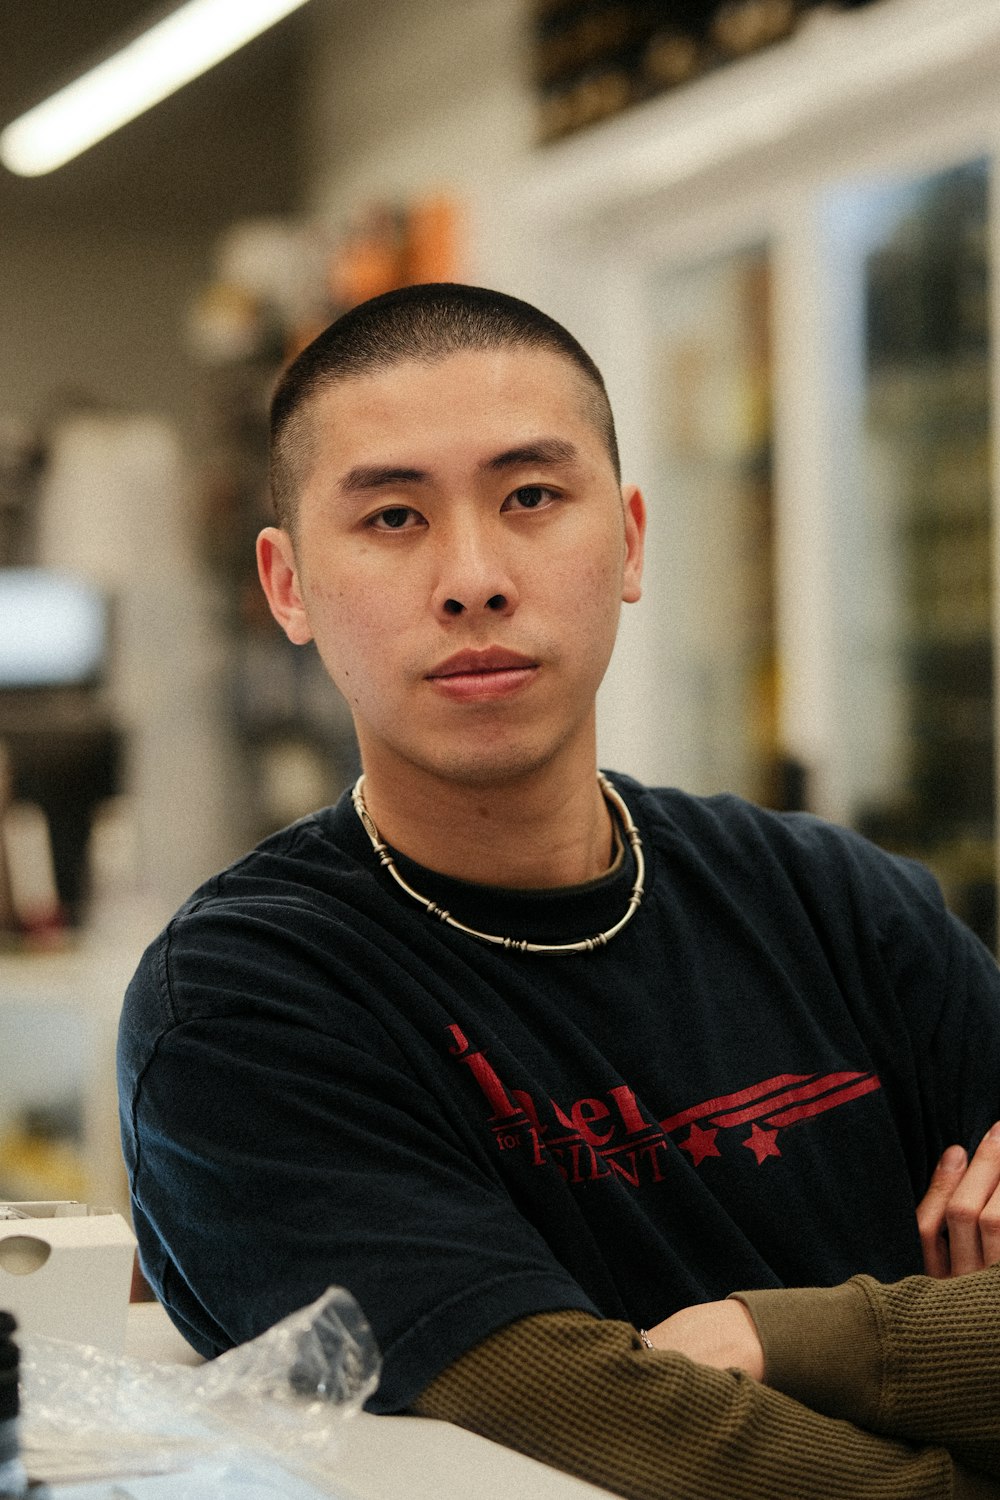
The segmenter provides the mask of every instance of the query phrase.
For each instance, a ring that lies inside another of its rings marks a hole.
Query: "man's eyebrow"
[[[570,442],[564,439],[553,437],[534,440],[505,450],[484,461],[480,468],[492,472],[499,472],[528,465],[565,465],[573,462],[579,457],[577,448]],[[400,465],[359,465],[349,470],[340,481],[339,488],[343,493],[356,493],[387,488],[403,483],[415,484],[427,481],[429,476],[426,470]]]
[[[399,466],[361,465],[350,469],[340,482],[339,487],[342,492],[355,493],[393,486],[402,483],[420,483],[428,478],[426,471],[414,468]]]
[[[485,461],[482,467],[490,471],[502,471],[513,468],[535,464],[544,465],[565,465],[575,462],[579,456],[577,448],[571,443],[561,438],[552,437],[532,441],[504,451]]]

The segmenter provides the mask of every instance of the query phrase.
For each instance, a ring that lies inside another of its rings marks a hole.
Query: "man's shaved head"
[[[302,351],[280,378],[271,403],[271,492],[279,524],[293,533],[298,498],[311,462],[311,428],[307,413],[313,397],[330,385],[380,371],[406,360],[432,362],[463,350],[547,349],[568,359],[582,376],[587,409],[605,444],[617,479],[621,475],[613,417],[601,374],[591,358],[573,336],[556,321],[524,301],[496,291],[454,283],[430,283],[403,288],[364,302],[340,317]]]

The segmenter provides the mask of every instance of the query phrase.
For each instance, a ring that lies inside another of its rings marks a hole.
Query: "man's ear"
[[[313,639],[306,613],[291,536],[285,529],[266,526],[259,535],[256,548],[259,577],[273,615],[293,644],[302,645]]]
[[[638,488],[634,486],[622,486],[622,493],[626,543],[622,598],[623,602],[630,603],[637,602],[641,596],[641,589],[646,523],[646,512],[644,500]]]

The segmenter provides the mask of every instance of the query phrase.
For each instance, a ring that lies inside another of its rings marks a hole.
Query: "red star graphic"
[[[718,1132],[718,1128],[702,1129],[697,1123],[693,1123],[688,1138],[680,1144],[680,1149],[688,1151],[692,1158],[694,1165],[698,1166],[707,1157],[712,1156],[719,1157],[721,1153],[715,1143],[715,1139]]]
[[[766,1158],[772,1156],[781,1157],[781,1152],[777,1145],[777,1131],[761,1129],[755,1122],[752,1127],[751,1135],[742,1142],[743,1146],[754,1152],[759,1167]]]

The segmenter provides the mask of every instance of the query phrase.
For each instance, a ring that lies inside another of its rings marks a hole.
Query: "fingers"
[[[1000,1260],[1000,1124],[995,1124],[986,1135],[970,1161],[960,1146],[949,1147],[942,1157],[917,1212],[917,1217],[927,1274],[940,1277],[968,1274]]]
[[[933,1174],[926,1193],[917,1210],[917,1219],[926,1273],[930,1276],[946,1279],[951,1273],[946,1216],[948,1204],[962,1180],[968,1164],[967,1154],[961,1146],[953,1145],[944,1152]]]
[[[979,1146],[960,1182],[949,1199],[945,1213],[947,1223],[951,1274],[958,1275],[977,1270],[1000,1259],[1000,1126],[994,1125]]]

